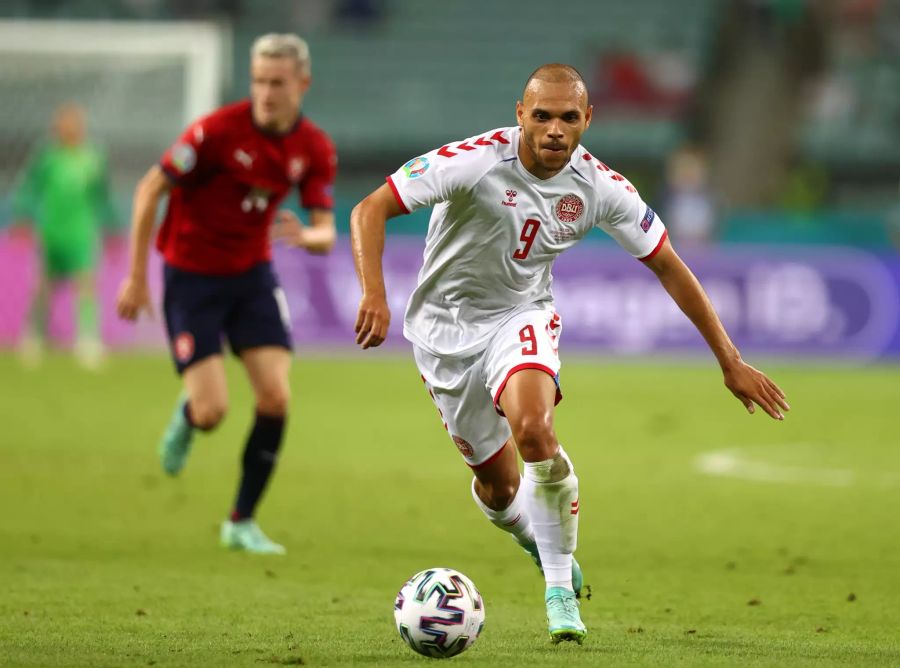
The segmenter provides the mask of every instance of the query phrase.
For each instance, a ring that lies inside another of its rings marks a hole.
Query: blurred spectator
[[[98,261],[102,223],[112,221],[115,217],[108,189],[108,176],[105,156],[87,141],[85,116],[82,108],[73,104],[64,104],[54,113],[51,143],[39,150],[27,166],[22,183],[14,197],[13,210],[19,224],[33,224],[42,254],[41,273],[29,312],[26,332],[19,347],[23,362],[31,366],[39,364],[48,330],[50,304],[56,288],[64,281],[74,280],[77,288],[77,334],[75,351],[78,361],[87,368],[96,369],[102,361],[103,351],[100,337],[98,307],[95,292],[94,274]]]
[[[879,32],[880,24],[886,28],[890,25],[890,21],[879,21],[879,14],[882,9],[882,0],[842,0],[835,5],[834,10],[836,16],[833,38],[837,52],[857,55],[874,54],[880,51],[881,43]],[[885,38],[890,32],[884,32]]]
[[[644,115],[659,117],[670,117],[678,115],[689,101],[696,84],[697,75],[696,70],[678,49],[662,48],[643,57],[631,51],[615,49],[604,51],[597,55],[591,90],[591,103],[597,106],[596,112],[602,115],[615,114],[619,112],[632,113],[636,111]]]
[[[698,77],[697,68],[689,61],[684,52],[674,47],[670,46],[648,54],[647,63],[648,74],[658,93],[659,100],[666,110],[673,114],[682,111],[690,101],[697,85]]]
[[[716,207],[708,179],[708,167],[706,157],[702,150],[691,146],[682,146],[670,156],[667,164],[665,192],[662,201],[662,217],[671,233],[673,241],[680,247],[704,247],[713,241],[716,233],[717,219]]]
[[[652,107],[655,100],[655,89],[636,54],[627,51],[615,49],[602,53],[598,56],[592,86],[591,103],[599,107],[598,111],[619,110],[625,108],[639,109]]]

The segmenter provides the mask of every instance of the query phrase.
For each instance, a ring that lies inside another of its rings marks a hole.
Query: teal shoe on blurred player
[[[160,442],[158,450],[162,467],[168,475],[175,476],[182,470],[190,453],[194,429],[188,422],[184,412],[184,400],[178,403]]]
[[[573,587],[576,597],[580,597],[583,586],[583,574],[580,566],[573,556],[572,569],[572,581]],[[538,549],[536,543],[532,543],[527,545],[522,545],[522,548],[526,551],[543,574],[543,570]]]
[[[548,629],[551,640],[555,643],[574,640],[577,644],[582,644],[587,634],[587,630],[580,617],[579,605],[574,592],[562,587],[552,587],[547,589],[545,597],[548,622]]]
[[[220,540],[223,546],[231,549],[244,551],[257,554],[269,554],[282,555],[286,554],[286,550],[283,546],[272,541],[264,534],[253,519],[235,521],[229,520],[224,521],[221,527]]]

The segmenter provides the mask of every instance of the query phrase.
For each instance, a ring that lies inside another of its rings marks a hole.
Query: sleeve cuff
[[[159,164],[158,162],[160,168],[169,181],[174,184],[178,184],[180,182],[181,178],[173,169],[161,161]]]
[[[660,250],[664,244],[668,236],[667,230],[664,230],[662,235],[660,239],[654,249],[648,254],[642,257],[638,258],[641,262],[646,262],[652,259]]]
[[[395,198],[402,210],[404,214],[409,214],[410,210],[408,208],[405,204],[391,176],[387,176],[386,180]]]

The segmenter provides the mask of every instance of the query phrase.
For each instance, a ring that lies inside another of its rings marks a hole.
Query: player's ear
[[[592,118],[592,114],[593,106],[589,104],[586,109],[585,116],[585,122],[586,120],[585,129],[589,128]]]
[[[522,101],[517,101],[516,106],[516,112],[517,124],[519,127],[523,127],[524,119],[524,106]]]

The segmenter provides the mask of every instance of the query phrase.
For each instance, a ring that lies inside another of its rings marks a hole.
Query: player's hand
[[[364,349],[378,346],[386,339],[391,316],[387,302],[384,296],[368,297],[364,295],[360,303],[355,327],[356,337],[356,343]]]
[[[23,243],[32,241],[33,222],[27,219],[21,219],[14,221],[10,228],[10,237],[15,241]]]
[[[130,321],[135,321],[143,310],[149,315],[153,319],[154,313],[147,281],[136,280],[129,277],[122,281],[117,299],[117,313],[120,318]]]
[[[280,209],[276,214],[271,231],[271,239],[274,241],[279,241],[290,247],[305,247],[305,242],[304,237],[306,228],[298,216],[290,210],[284,209]]]
[[[743,403],[750,414],[755,412],[754,404],[758,405],[774,419],[783,420],[784,416],[781,411],[789,411],[790,407],[786,401],[784,392],[770,379],[763,373],[742,361],[724,369],[724,381],[729,390]]]

